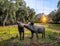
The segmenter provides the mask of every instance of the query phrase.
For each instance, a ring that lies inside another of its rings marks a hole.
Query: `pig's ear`
[[[24,25],[23,25],[24,27],[26,26]]]

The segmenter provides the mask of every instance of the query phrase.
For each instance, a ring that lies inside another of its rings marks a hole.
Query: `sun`
[[[42,16],[41,18],[41,22],[46,23],[47,23],[48,19],[47,16]]]

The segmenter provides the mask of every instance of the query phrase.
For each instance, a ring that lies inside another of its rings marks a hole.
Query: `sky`
[[[41,13],[49,14],[50,12],[58,8],[57,7],[58,0],[23,0],[27,3],[25,4],[31,8],[35,9],[36,13],[36,14]]]

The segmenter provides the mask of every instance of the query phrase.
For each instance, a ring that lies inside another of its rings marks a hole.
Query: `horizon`
[[[48,14],[52,11],[57,10],[57,6],[58,0],[31,0],[33,1],[29,0],[30,1],[27,0],[23,0],[26,2],[26,6],[30,6],[29,7],[34,9],[36,13],[37,14],[41,13]],[[52,3],[52,4],[51,5],[51,3]]]

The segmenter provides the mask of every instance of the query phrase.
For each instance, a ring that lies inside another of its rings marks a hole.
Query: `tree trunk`
[[[8,12],[3,22],[3,25],[4,27],[7,20],[8,16]]]

